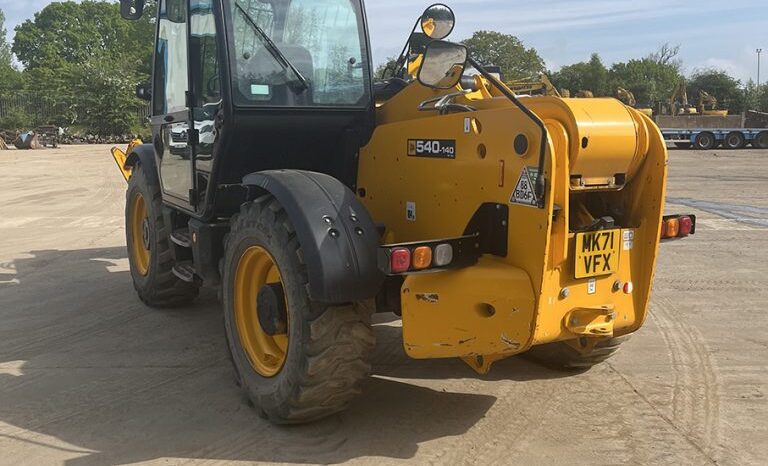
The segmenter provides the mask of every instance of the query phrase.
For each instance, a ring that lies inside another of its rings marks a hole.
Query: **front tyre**
[[[139,297],[145,304],[155,307],[170,307],[182,305],[191,302],[198,294],[198,286],[182,281],[173,274],[172,270],[175,263],[170,242],[170,226],[166,224],[162,214],[162,204],[159,183],[155,174],[147,171],[140,163],[133,168],[128,184],[125,215],[127,247],[131,274],[135,288]]]
[[[312,301],[308,294],[308,277],[298,240],[287,214],[272,196],[266,196],[241,206],[241,212],[233,217],[230,231],[225,242],[225,253],[222,264],[225,328],[234,367],[241,385],[249,399],[271,421],[278,424],[309,422],[343,410],[359,390],[358,383],[370,373],[369,355],[375,342],[369,323],[370,314],[359,305],[330,306]]]

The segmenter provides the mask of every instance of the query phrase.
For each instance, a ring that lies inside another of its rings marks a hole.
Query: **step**
[[[191,246],[190,233],[188,229],[185,228],[183,229],[174,230],[170,236],[171,241],[179,246],[186,248],[190,248]]]
[[[181,280],[189,283],[193,283],[201,280],[196,276],[192,261],[183,261],[178,263],[174,266],[172,270],[173,274]]]

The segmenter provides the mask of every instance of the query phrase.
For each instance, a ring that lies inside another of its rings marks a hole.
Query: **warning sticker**
[[[406,219],[409,221],[416,221],[416,206],[415,202],[407,201],[406,204]]]
[[[631,250],[633,247],[634,235],[634,231],[632,230],[623,230],[623,250]]]
[[[537,207],[537,200],[534,189],[534,184],[538,173],[538,169],[534,167],[524,167],[518,180],[515,186],[515,188],[510,198],[510,203],[513,203],[530,206]]]

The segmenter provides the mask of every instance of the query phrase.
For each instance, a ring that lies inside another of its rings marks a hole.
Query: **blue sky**
[[[768,64],[768,11],[765,0],[550,0],[524,1],[502,0],[443,0],[456,11],[457,25],[451,39],[462,40],[478,29],[495,30],[516,35],[528,46],[536,47],[550,69],[588,59],[591,52],[598,52],[607,64],[647,55],[664,42],[681,45],[681,55],[687,72],[712,67],[722,69],[743,80],[756,78],[757,69],[755,48],[765,48],[763,65]],[[414,0],[366,0],[375,62],[381,62],[387,57],[398,53],[415,19],[430,2]],[[6,26],[11,37],[15,26],[46,5],[51,0],[0,0],[0,6],[6,14]],[[768,81],[768,66],[763,66],[761,81]]]

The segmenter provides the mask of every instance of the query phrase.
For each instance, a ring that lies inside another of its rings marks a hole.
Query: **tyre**
[[[716,140],[713,133],[707,132],[702,132],[697,135],[693,144],[696,149],[704,150],[708,150],[713,149],[716,145]]]
[[[628,340],[631,335],[625,335],[600,341],[590,350],[581,352],[566,342],[561,341],[534,346],[529,351],[523,354],[528,358],[543,365],[557,370],[574,371],[582,371],[587,369],[606,360],[615,354],[619,349],[619,345]]]
[[[278,424],[301,423],[316,420],[345,409],[348,403],[359,391],[359,384],[370,372],[369,356],[375,342],[370,323],[370,312],[355,304],[332,306],[311,301],[308,292],[308,276],[299,242],[287,214],[273,196],[265,196],[241,207],[240,213],[232,218],[230,231],[225,240],[225,253],[221,263],[226,336],[237,379],[248,398],[267,419]]]
[[[755,138],[752,143],[754,147],[762,149],[768,149],[768,131],[760,131]]]
[[[674,145],[679,149],[690,149],[692,144],[689,142],[675,142]]]
[[[170,307],[182,305],[191,302],[198,294],[198,286],[182,281],[173,274],[172,270],[175,263],[171,247],[170,239],[171,227],[166,225],[162,212],[162,206],[159,180],[154,172],[148,172],[140,163],[133,168],[128,184],[125,216],[127,248],[131,273],[134,285],[140,299],[146,304],[153,307]]]
[[[742,132],[736,131],[732,131],[726,135],[726,137],[723,143],[723,146],[728,149],[739,149],[743,148],[746,144],[745,138]]]

